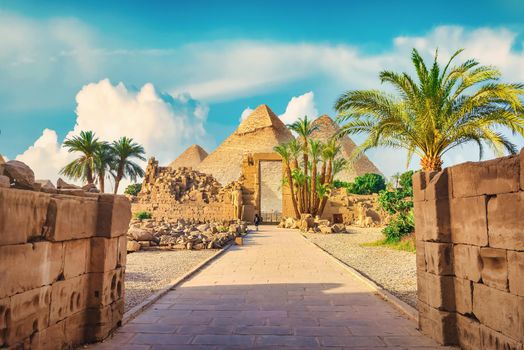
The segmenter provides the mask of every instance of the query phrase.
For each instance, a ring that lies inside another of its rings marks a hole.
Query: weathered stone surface
[[[46,218],[50,198],[45,194],[21,190],[0,188],[0,245],[25,243],[29,240],[36,238],[42,235]]]
[[[127,259],[126,260],[127,254],[127,237],[125,236],[120,236],[118,239],[117,259],[117,263],[116,267],[125,267]]]
[[[123,297],[124,285],[124,268],[119,268],[114,270],[103,272],[89,274],[89,288],[88,307],[93,308],[101,307],[109,305]]]
[[[86,270],[88,262],[89,240],[87,239],[82,239],[78,240],[73,240],[64,242],[64,278],[68,279],[84,274]]]
[[[64,342],[66,338],[65,327],[65,322],[63,321],[41,330],[35,333],[31,337],[30,349],[34,350],[63,349],[64,347]]]
[[[482,260],[480,256],[480,248],[475,246],[465,245],[460,244],[454,246],[454,267],[455,275],[460,278],[467,279],[476,282],[480,281],[481,277],[482,265]]]
[[[456,313],[441,311],[431,307],[423,303],[418,303],[419,315],[419,329],[425,334],[431,337],[441,344],[447,345],[450,344],[457,344],[458,340],[456,322]]]
[[[452,230],[451,235],[453,243],[460,243],[471,244],[481,246],[487,246],[488,242],[488,238],[486,212],[486,197],[482,196],[476,196],[478,197],[460,198],[455,198],[450,200],[451,230]]]
[[[425,258],[428,272],[438,275],[454,275],[453,266],[453,246],[448,243],[439,243],[427,242],[424,246],[425,252]]]
[[[37,183],[41,185],[41,190],[43,191],[47,191],[56,192],[56,188],[54,184],[49,180],[45,179],[40,179],[42,180],[36,180],[36,184]]]
[[[93,237],[90,241],[90,260],[87,272],[103,272],[115,269],[117,265],[118,243],[118,238]]]
[[[87,274],[66,280],[57,282],[52,285],[51,303],[50,312],[50,323],[53,324],[66,318],[86,308],[87,295],[88,289],[88,279]]]
[[[455,278],[454,283],[455,301],[456,311],[464,315],[467,314],[471,314],[473,309],[472,302],[473,294],[472,283],[474,283],[469,280],[460,278]]]
[[[80,186],[75,185],[71,184],[68,183],[61,178],[60,177],[57,181],[57,185],[56,188],[59,189],[80,189]]]
[[[469,318],[459,314],[457,317],[457,321],[458,343],[462,349],[481,349],[481,345],[480,324]]]
[[[92,237],[96,234],[97,222],[97,203],[95,199],[60,195],[55,195],[51,200],[49,204],[46,224],[47,228],[45,238],[51,241],[59,241]]]
[[[521,332],[518,315],[519,297],[481,284],[474,284],[473,289],[473,312],[481,323],[495,330],[503,333],[515,339],[521,338]]]
[[[480,333],[481,339],[482,349],[505,350],[522,350],[522,344],[514,340],[483,325],[480,325]]]
[[[4,175],[7,175],[10,179],[11,183],[14,183],[15,188],[27,189],[32,190],[35,181],[34,172],[24,163],[20,161],[15,160],[11,160],[2,165],[4,171]]]
[[[428,305],[439,310],[452,312],[456,309],[455,305],[454,282],[454,278],[451,276],[440,276],[429,273],[427,273],[426,278],[428,285],[427,289],[428,293]]]
[[[425,249],[425,242],[421,240],[416,240],[416,257],[417,269],[420,271],[426,271]]]
[[[521,296],[524,296],[524,252],[508,251],[507,252],[508,271],[509,285],[509,289],[511,293]],[[521,317],[522,317],[524,322],[524,312]]]
[[[8,296],[50,284],[57,279],[62,274],[63,252],[62,244],[52,244],[48,242],[38,242],[33,244],[24,244],[18,245],[0,246],[0,276],[2,276],[2,283],[0,283],[0,299],[6,296]],[[31,266],[35,268],[27,268]]]
[[[141,246],[138,242],[129,240],[127,243],[127,252],[136,252],[140,250]]]
[[[418,240],[422,240],[442,242],[450,242],[451,240],[450,224],[449,220],[450,216],[448,200],[441,199],[439,200],[434,200],[414,203],[415,223],[415,231]]]
[[[519,158],[516,156],[510,156],[477,163],[469,162],[457,165],[450,168],[451,172],[453,191],[453,197],[467,197],[488,194],[497,194],[517,191],[519,188]]]
[[[513,250],[519,250],[524,251],[524,230],[522,230],[522,216],[524,212],[524,192],[501,194],[490,199],[488,203],[489,229],[489,238],[490,246],[496,248],[501,248]]]
[[[481,248],[480,253],[482,264],[481,276],[484,284],[504,291],[508,289],[508,271],[506,250],[493,248]]]
[[[117,195],[100,194],[98,204],[98,212],[97,235],[104,237],[115,237],[127,234],[129,222],[131,218],[131,209],[129,200],[125,196]]]
[[[9,177],[8,177],[4,175],[0,175],[0,188],[10,188],[10,181]]]

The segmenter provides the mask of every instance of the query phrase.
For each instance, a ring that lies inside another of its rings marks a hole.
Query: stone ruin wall
[[[333,191],[326,205],[321,219],[328,220],[333,224],[335,215],[340,215],[344,224],[348,225],[352,225],[360,227],[376,227],[386,225],[388,218],[388,214],[378,207],[378,194],[366,195],[359,195],[347,194],[345,189],[341,188]]]
[[[168,167],[160,167],[155,159],[151,158],[148,163],[141,191],[132,204],[132,213],[143,211],[150,212],[155,220],[175,221],[182,219],[196,222],[209,221],[229,221],[239,218],[239,213],[241,209],[241,194],[237,193],[240,187],[239,183],[233,183],[225,187],[221,186],[213,177],[188,168],[175,169]]]
[[[466,163],[448,168],[438,173],[418,173],[414,175],[415,226],[416,230],[419,325],[422,331],[443,344],[458,344],[464,349],[522,349],[524,341],[524,149],[520,155],[476,163]]]
[[[76,195],[54,194],[0,187],[0,348],[28,348],[35,349],[76,348],[79,344],[103,340],[121,321],[124,309],[124,273],[126,258],[126,233],[130,217],[130,202],[123,196],[86,193],[82,191],[70,191]]]

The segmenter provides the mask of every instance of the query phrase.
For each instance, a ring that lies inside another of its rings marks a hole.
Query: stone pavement
[[[108,349],[134,349],[138,350],[183,349],[307,348],[370,349],[389,347],[400,349],[432,349],[439,348],[435,342],[416,331],[416,323],[406,318],[389,304],[374,294],[372,290],[335,262],[319,249],[305,241],[297,231],[281,229],[271,226],[262,226],[260,231],[245,237],[245,246],[234,246],[192,278],[167,294],[116,333],[113,338],[92,348],[97,350]]]

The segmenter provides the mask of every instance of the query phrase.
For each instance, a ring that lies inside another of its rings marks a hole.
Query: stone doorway
[[[259,165],[260,177],[260,211],[262,219],[264,223],[279,223],[282,217],[282,162],[274,160],[261,160]]]

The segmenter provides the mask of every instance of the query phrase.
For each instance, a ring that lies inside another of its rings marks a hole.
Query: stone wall
[[[0,187],[0,347],[41,349],[72,348],[84,343],[102,340],[120,323],[123,314],[124,300],[124,272],[126,256],[126,234],[130,217],[130,205],[126,197],[73,191],[74,195],[59,194],[69,191],[58,191],[54,194]]]
[[[524,340],[524,150],[519,156],[506,157],[484,162],[460,164],[437,173],[418,173],[414,175],[415,224],[417,242],[417,259],[419,323],[421,330],[443,344],[458,344],[464,349],[522,349]]]
[[[328,220],[332,223],[336,222],[337,215],[345,225],[352,225],[360,227],[375,227],[385,225],[389,215],[379,208],[378,194],[366,195],[361,195],[347,194],[345,187],[333,190],[327,203],[323,213],[321,219]]]

